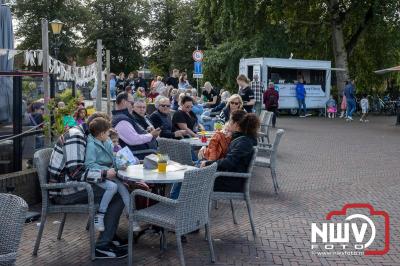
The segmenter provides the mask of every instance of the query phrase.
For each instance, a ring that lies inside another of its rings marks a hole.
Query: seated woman
[[[207,166],[217,161],[217,171],[226,172],[237,172],[242,173],[247,171],[254,151],[253,146],[257,146],[257,133],[260,123],[258,117],[254,114],[249,114],[241,110],[237,110],[231,114],[230,125],[233,132],[232,136],[232,140],[229,146],[226,157],[218,160],[213,161],[211,160],[202,162],[201,167]],[[229,177],[219,177],[215,180],[214,191],[237,192],[243,191],[244,184],[245,180],[241,178]]]
[[[231,94],[227,91],[221,90],[220,94],[221,100],[221,102],[215,107],[211,109],[211,116],[216,116],[213,113],[219,114],[226,106],[229,98],[230,98]]]
[[[198,122],[196,115],[194,114],[192,110],[193,106],[193,99],[189,96],[183,96],[180,102],[180,106],[178,110],[174,114],[172,120],[173,132],[179,131],[180,130],[184,130],[192,137],[196,137],[196,133],[198,130],[199,125]]]
[[[233,94],[233,95],[229,97],[227,104],[227,105],[221,112],[218,118],[225,123],[230,119],[230,114],[235,111],[238,110],[243,110],[243,102],[241,97],[237,94]]]
[[[204,107],[207,108],[213,108],[217,106],[220,102],[220,97],[216,89],[214,89],[210,82],[209,83],[208,81],[204,83],[203,95],[204,99]]]
[[[155,128],[161,128],[160,137],[167,138],[180,138],[186,135],[186,130],[178,130],[172,133],[172,121],[170,113],[171,109],[170,108],[171,106],[170,101],[167,97],[161,96],[157,96],[155,103],[155,107],[158,109],[152,113],[149,118],[151,122]]]

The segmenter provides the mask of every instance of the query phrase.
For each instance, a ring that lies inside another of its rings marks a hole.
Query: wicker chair
[[[271,147],[259,147],[258,149],[263,152],[270,155],[266,156],[257,156],[255,163],[256,167],[263,167],[270,168],[271,172],[272,179],[274,187],[275,193],[278,194],[279,188],[279,186],[277,180],[276,172],[277,156],[278,146],[283,135],[284,135],[285,131],[282,129],[278,129],[275,138],[274,142]]]
[[[26,214],[28,207],[25,201],[21,198],[17,196],[10,194],[5,194],[1,193],[0,196],[0,265],[14,265],[16,260],[17,252],[21,237]]]
[[[241,178],[245,179],[245,182],[243,192],[227,192],[213,191],[211,194],[211,199],[216,201],[219,200],[229,200],[230,202],[232,213],[234,224],[237,224],[236,216],[234,207],[233,200],[245,200],[248,211],[252,232],[254,237],[256,237],[256,232],[255,227],[253,221],[252,211],[250,199],[250,184],[255,161],[257,155],[258,149],[257,147],[254,147],[254,151],[249,165],[247,173],[227,172],[216,172],[216,178],[225,176],[230,177]]]
[[[192,156],[192,152],[191,154],[192,149],[190,144],[186,142],[173,139],[161,138],[160,138],[156,141],[158,141],[158,149],[159,153],[166,154],[168,154],[169,158],[174,161],[184,165],[193,165]]]
[[[269,131],[271,127],[273,112],[271,112],[263,110],[260,115],[260,123],[259,142],[259,146],[269,146],[270,141],[269,136]],[[265,143],[265,138],[268,141],[266,142]]]
[[[162,227],[167,230],[174,231],[176,235],[178,251],[181,265],[185,264],[181,240],[181,236],[199,229],[204,225],[211,255],[211,262],[215,261],[211,235],[209,225],[209,211],[208,207],[210,198],[210,194],[212,190],[214,181],[214,175],[218,166],[214,164],[204,168],[192,170],[185,172],[185,176],[179,196],[178,200],[174,200],[142,190],[136,190],[131,193],[129,220],[129,265],[133,264],[133,233],[132,222],[135,221],[147,223]],[[142,196],[160,202],[146,209],[136,210],[135,205],[135,196]],[[162,245],[165,246],[165,236]]]
[[[94,197],[91,185],[85,182],[50,183],[48,183],[48,166],[52,150],[51,148],[46,148],[35,152],[34,157],[34,164],[37,170],[41,188],[42,196],[42,208],[41,221],[39,230],[33,252],[33,255],[37,255],[47,216],[50,213],[62,213],[63,215],[59,229],[57,239],[61,239],[67,215],[67,213],[85,213],[89,214],[90,228],[90,245],[91,259],[95,260],[95,240],[94,221],[94,217],[96,210],[96,206],[94,203]],[[88,203],[86,204],[60,205],[51,203],[49,199],[49,190],[58,189],[63,189],[65,188],[78,188],[86,190],[88,195]]]

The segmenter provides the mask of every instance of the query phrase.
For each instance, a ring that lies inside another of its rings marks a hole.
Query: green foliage
[[[139,41],[144,35],[144,27],[146,26],[148,17],[148,8],[147,1],[131,0],[117,0],[113,1],[105,0],[94,0],[89,2],[88,9],[91,15],[89,21],[85,26],[84,34],[87,41],[85,47],[95,55],[97,39],[101,39],[104,47],[111,51],[111,70],[117,73],[121,71],[129,72],[139,68],[143,62],[141,46]]]
[[[331,0],[320,1],[316,0],[305,1],[291,0],[268,1],[256,0],[247,1],[243,0],[198,0],[198,27],[205,39],[206,60],[205,65],[205,78],[218,85],[227,87],[231,90],[236,91],[235,78],[238,73],[239,58],[250,57],[275,57],[288,58],[292,51],[295,58],[334,61],[332,33],[332,21],[335,20],[342,25],[344,38],[349,64],[350,76],[357,80],[357,89],[361,91],[384,87],[384,80],[388,76],[378,76],[372,71],[399,64],[400,58],[400,20],[399,16],[400,4],[399,0],[386,0],[382,1],[370,0],[363,1]],[[328,7],[336,2],[338,4],[331,13]]]
[[[78,104],[82,101],[82,97],[79,90],[76,97],[72,97],[72,89],[66,89],[55,98],[50,100],[48,104],[48,108],[54,117],[54,123],[52,126],[51,130],[54,136],[59,136],[64,133],[65,129],[63,121],[63,117],[67,115],[73,115],[77,108]],[[50,116],[45,114],[44,118],[45,124],[44,128],[46,133],[48,132],[48,128],[50,124]],[[65,102],[65,107],[61,108],[57,107],[58,102]]]
[[[219,87],[226,87],[232,91],[236,91],[235,77],[238,73],[240,57],[275,57],[288,58],[292,52],[295,58],[330,60],[335,64],[334,47],[335,41],[332,37],[332,23],[339,24],[343,30],[343,36],[350,75],[357,80],[357,89],[363,91],[378,91],[384,89],[387,79],[400,80],[400,74],[378,76],[372,71],[396,65],[400,62],[400,1],[396,0],[310,0],[306,1],[292,0],[143,0],[70,0],[66,1],[52,0],[20,0],[12,2],[13,13],[18,22],[16,34],[22,41],[17,49],[41,49],[41,18],[46,18],[50,21],[57,18],[65,23],[61,37],[60,59],[65,62],[69,59],[75,58],[80,65],[85,64],[88,57],[95,58],[96,40],[101,38],[105,48],[111,50],[111,68],[113,72],[128,72],[141,68],[145,62],[154,74],[165,76],[173,67],[188,72],[188,78],[192,76],[193,63],[191,55],[196,46],[205,51],[204,74],[206,80]],[[150,38],[150,43],[145,57],[140,42],[144,38]],[[54,37],[50,32],[50,54],[53,50]],[[24,87],[28,93],[28,87]]]
[[[41,19],[46,18],[49,22],[55,19],[59,19],[65,24],[62,29],[62,34],[60,34],[61,47],[60,48],[60,59],[64,61],[70,56],[76,55],[79,44],[78,33],[83,29],[83,25],[87,22],[88,12],[79,0],[60,1],[58,0],[19,0],[17,1],[13,1],[12,9],[15,17],[18,21],[16,35],[18,37],[22,40],[17,49],[41,49]],[[55,37],[51,32],[50,24],[49,27],[49,47],[51,55],[53,50]]]
[[[149,49],[149,63],[151,71],[158,75],[167,75],[173,68],[177,68],[188,73],[188,77],[192,78],[193,67],[192,52],[195,50],[199,36],[196,27],[198,23],[196,17],[196,9],[197,5],[195,1],[161,0],[152,1],[152,14],[148,31],[148,35],[151,40],[151,45]]]

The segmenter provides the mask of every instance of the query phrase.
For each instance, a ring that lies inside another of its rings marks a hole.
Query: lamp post
[[[54,55],[55,59],[58,59],[59,50],[61,45],[60,36],[61,31],[63,24],[60,20],[56,19],[52,21],[51,20],[50,24],[52,31],[53,35],[55,36],[54,45]],[[55,74],[51,74],[50,77],[50,98],[54,98],[55,96],[56,84],[55,80],[56,80]]]
[[[58,55],[61,44],[60,39],[60,33],[62,29],[64,23],[57,19],[56,19],[50,22],[52,32],[55,36],[54,49],[54,54],[56,59],[58,59]]]

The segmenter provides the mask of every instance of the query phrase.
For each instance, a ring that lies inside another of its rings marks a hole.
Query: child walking
[[[90,135],[88,136],[85,160],[85,166],[90,169],[102,171],[102,182],[95,184],[105,190],[105,191],[101,200],[98,212],[95,217],[95,228],[99,231],[104,231],[104,216],[111,201],[114,195],[118,192],[127,208],[129,207],[130,196],[128,190],[122,182],[117,178],[115,169],[119,168],[116,164],[114,155],[113,154],[113,146],[110,138],[109,137],[109,131],[111,127],[111,123],[107,120],[101,117],[93,119],[89,126]],[[140,230],[139,224],[134,224],[134,228],[136,231]]]
[[[337,105],[335,100],[334,100],[332,95],[331,95],[329,100],[326,103],[327,108],[328,118],[335,118],[335,117],[337,110]]]
[[[360,122],[370,122],[364,118],[368,117],[367,116],[369,107],[369,102],[366,94],[364,94],[362,100],[361,98],[360,104],[362,111],[362,115],[360,119]]]

